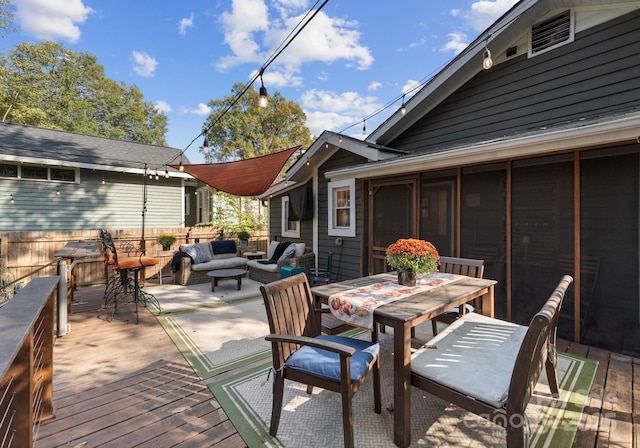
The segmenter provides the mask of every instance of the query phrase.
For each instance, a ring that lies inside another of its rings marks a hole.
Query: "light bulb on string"
[[[402,115],[404,116],[406,113],[405,98],[405,94],[403,94],[402,97],[402,103],[401,108],[400,110]]]
[[[261,86],[259,90],[259,108],[265,109],[268,105],[267,90],[264,85],[262,77],[262,71],[260,74]]]

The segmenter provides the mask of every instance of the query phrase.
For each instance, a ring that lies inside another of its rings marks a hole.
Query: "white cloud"
[[[456,17],[460,15],[461,11],[460,9],[452,9],[450,12],[451,16]]]
[[[196,109],[189,110],[188,113],[203,116],[207,115],[211,113],[211,109],[207,104],[203,103],[199,103]]]
[[[472,4],[469,10],[465,12],[464,16],[469,25],[476,31],[481,32],[485,30],[491,25],[503,14],[516,4],[518,0],[480,0]]]
[[[307,2],[303,0],[279,0],[271,13],[277,17],[269,17],[264,0],[233,0],[231,10],[222,14],[221,21],[226,41],[232,53],[219,59],[216,68],[221,71],[246,63],[264,63],[277,47],[284,42],[291,31],[300,21],[303,15],[297,11],[306,7]],[[314,18],[296,38],[277,58],[265,73],[278,70],[283,77],[290,76],[290,82],[296,85],[301,81],[297,75],[304,64],[318,61],[330,64],[340,60],[345,60],[348,66],[353,66],[360,70],[369,68],[374,60],[368,48],[359,44],[361,33],[357,31],[358,23],[340,18],[331,18],[321,11]]]
[[[382,106],[377,102],[378,98],[374,96],[363,96],[356,92],[345,92],[339,93],[331,91],[325,91],[313,89],[308,91],[303,94],[300,100],[300,104],[308,118],[306,124],[313,135],[319,135],[325,130],[330,130],[339,131],[361,120],[365,117],[370,115]]]
[[[182,18],[179,22],[179,34],[182,35],[186,35],[187,29],[192,27],[193,25],[194,17],[194,13],[192,12],[189,18]]]
[[[453,51],[456,55],[467,47],[468,43],[466,34],[458,32],[454,32],[447,35],[448,39],[447,43],[439,51],[446,52]]]
[[[95,12],[92,8],[85,6],[81,0],[52,1],[48,0],[12,0],[16,8],[16,17],[23,31],[39,39],[46,40],[63,40],[74,43],[79,40],[81,33],[78,25],[83,24],[91,13]]]
[[[377,81],[372,81],[368,86],[367,90],[372,91],[374,91],[382,87],[382,83],[381,83]]]
[[[132,55],[134,60],[134,64],[133,68],[135,72],[139,75],[143,77],[153,77],[158,64],[157,60],[146,53],[135,51],[133,51]]]
[[[166,101],[162,100],[158,100],[155,104],[155,109],[159,111],[160,112],[167,113],[172,111],[172,109],[168,103]]]

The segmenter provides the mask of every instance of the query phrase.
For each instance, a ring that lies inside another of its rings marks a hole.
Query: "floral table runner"
[[[331,295],[328,301],[332,314],[338,319],[352,325],[371,330],[373,329],[373,311],[379,306],[456,281],[463,278],[463,276],[445,273],[436,273],[432,274],[418,274],[415,288],[401,285],[394,281],[386,281],[352,289]]]

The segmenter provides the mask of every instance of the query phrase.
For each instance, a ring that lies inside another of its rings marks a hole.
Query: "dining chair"
[[[377,333],[374,329],[372,341],[368,341],[336,335],[321,335],[313,298],[308,280],[305,274],[299,274],[260,286],[268,318],[270,334],[264,338],[272,343],[272,352],[274,380],[271,420],[269,433],[275,437],[279,426],[283,402],[285,379],[306,384],[308,393],[315,387],[340,393],[342,400],[342,416],[345,447],[354,447],[354,436],[352,414],[352,399],[371,370],[373,377],[374,411],[379,414],[381,410],[379,363],[380,346],[377,342]]]
[[[440,257],[440,265],[439,272],[461,275],[477,278],[483,278],[484,272],[484,260],[450,257]],[[472,305],[466,304],[466,305],[448,310],[444,313],[437,316],[431,320],[432,326],[432,330],[434,337],[438,332],[437,323],[451,324],[460,317],[468,312],[475,311]]]

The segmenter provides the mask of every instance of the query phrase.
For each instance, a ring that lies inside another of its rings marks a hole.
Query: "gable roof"
[[[152,170],[165,170],[167,164],[180,159],[181,151],[173,148],[134,142],[123,141],[62,131],[9,123],[0,123],[0,160],[5,161],[51,165],[68,167],[132,173],[144,173],[145,164]],[[171,175],[175,177],[191,177],[185,173],[169,169]],[[183,155],[183,163],[188,163],[188,159]]]
[[[322,164],[338,151],[342,149],[361,156],[369,161],[375,161],[386,160],[407,153],[406,151],[389,148],[374,143],[362,141],[349,136],[329,131],[324,131],[312,144],[309,148],[298,156],[295,162],[287,171],[279,183],[275,184],[258,197],[262,199],[274,194],[279,194],[286,190],[292,189],[309,181],[312,177],[316,168]]]
[[[506,60],[506,51],[516,42],[527,37],[532,25],[538,22],[541,18],[565,9],[578,7],[592,8],[602,21],[609,11],[615,11],[619,14],[640,8],[640,3],[636,0],[620,0],[615,2],[599,0],[521,0],[475,39],[442,70],[427,82],[415,95],[405,102],[406,112],[404,116],[398,110],[369,135],[366,140],[380,144],[387,145],[436,107],[476,75],[483,70],[482,62],[485,46],[490,49],[495,64]]]

